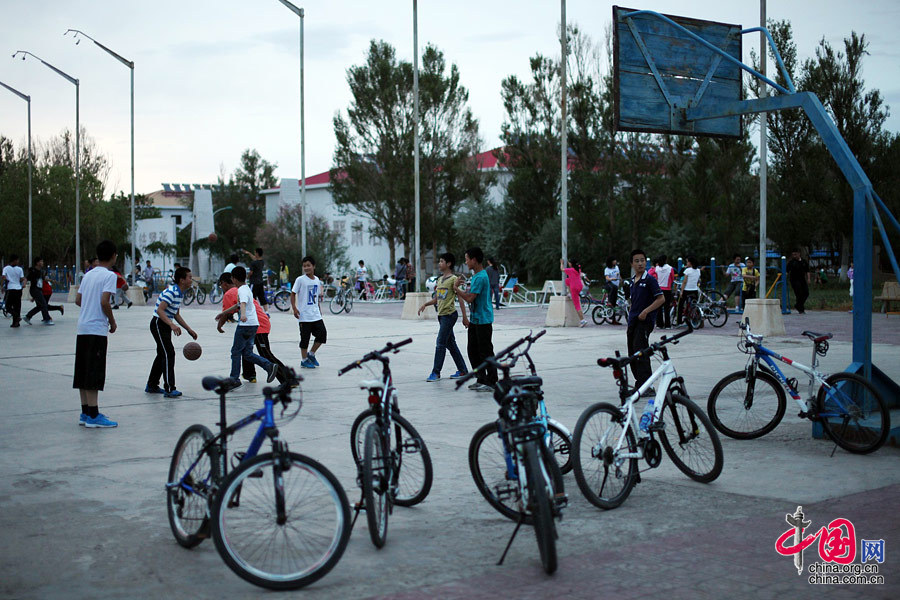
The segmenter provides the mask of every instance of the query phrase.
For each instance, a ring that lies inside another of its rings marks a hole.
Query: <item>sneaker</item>
[[[158,386],[153,386],[147,385],[145,388],[145,393],[156,394],[164,394],[165,392],[163,389]]]
[[[26,324],[31,325],[31,318],[26,316],[27,317],[23,317],[22,319]]]
[[[316,367],[320,366],[320,364],[317,360],[314,354],[308,354],[308,360],[310,360],[312,364],[316,366]]]
[[[117,427],[118,423],[109,419],[100,412],[95,418],[87,417],[85,421],[85,428],[112,428]]]
[[[655,397],[656,393],[655,389],[651,387],[640,395],[643,398]]]
[[[429,382],[435,382],[440,380],[440,376],[434,373],[432,373],[427,377],[426,381]]]
[[[51,326],[55,325],[55,324],[52,319],[48,319],[50,320],[46,320],[42,321],[43,324],[47,326]]]
[[[244,377],[245,380],[249,383],[256,383],[257,381],[258,380],[254,377]]]
[[[181,392],[176,389],[171,389],[173,390],[163,392],[164,397],[169,398],[173,398],[182,396],[182,392]]]
[[[266,382],[271,383],[276,377],[278,373],[278,364],[272,363],[270,368],[268,369],[268,373]]]
[[[86,423],[87,419],[89,418],[85,413],[81,413],[79,417],[79,421],[78,425],[83,427]]]
[[[480,392],[493,392],[495,388],[491,385],[484,384],[480,384],[480,387],[476,388],[475,391]]]
[[[300,366],[303,368],[307,368],[312,369],[316,368],[316,365],[311,361],[308,358],[301,361]]]
[[[471,390],[477,390],[482,384],[476,381],[476,382],[466,387]]]
[[[584,327],[587,325],[587,321],[586,319],[582,319],[579,324],[579,326],[583,328]]]
[[[134,302],[128,302],[127,304],[127,308],[130,309],[132,307],[133,303]]]
[[[466,375],[467,373],[468,372],[459,371],[458,369],[458,371],[451,375],[449,379],[458,379]]]
[[[226,391],[230,391],[238,388],[242,386],[242,383],[239,378],[234,378],[236,379],[231,379],[228,384],[228,387]]]

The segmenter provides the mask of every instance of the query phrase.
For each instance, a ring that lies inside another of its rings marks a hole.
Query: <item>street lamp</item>
[[[413,254],[416,265],[415,275],[416,279],[415,291],[421,290],[422,274],[420,243],[420,204],[419,141],[419,97],[417,23],[417,0],[413,0],[413,31],[414,53],[414,178],[415,222],[415,249]]]
[[[75,169],[76,179],[76,204],[75,217],[76,215],[75,228],[76,237],[75,244],[75,272],[77,273],[81,267],[80,238],[80,134],[79,103],[80,87],[79,80],[70,76],[32,53],[31,52],[18,50],[11,56],[15,58],[21,54],[23,62],[29,56],[40,61],[40,62],[71,83],[75,85],[76,93],[76,161]]]
[[[33,160],[31,142],[31,100],[30,96],[26,95],[7,85],[0,81],[0,86],[2,86],[18,96],[27,102],[28,128],[28,264],[33,265],[32,240],[32,164]]]
[[[306,256],[306,204],[305,197],[306,192],[305,169],[305,126],[304,103],[305,98],[304,89],[304,37],[303,33],[304,29],[304,9],[296,6],[287,0],[279,0],[282,4],[297,15],[300,19],[300,34],[299,38],[300,52],[300,115],[301,137],[300,141],[301,149],[301,255]]]
[[[131,201],[130,205],[131,221],[131,247],[132,269],[137,264],[135,252],[136,242],[135,217],[134,168],[134,62],[126,59],[81,31],[74,29],[68,29],[63,35],[73,34],[77,46],[80,42],[79,36],[82,36],[92,41],[96,45],[130,69],[130,101],[131,135]]]

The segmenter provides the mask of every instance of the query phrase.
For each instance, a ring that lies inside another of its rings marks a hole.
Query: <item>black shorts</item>
[[[265,285],[262,283],[255,283],[251,285],[251,289],[253,297],[259,302],[262,307],[267,305],[265,290]]]
[[[325,344],[327,340],[327,331],[323,320],[319,320],[314,322],[300,322],[299,324],[301,337],[299,347],[306,350],[309,346],[310,336],[314,337],[316,343]]]
[[[90,335],[78,335],[76,339],[76,349],[73,384],[74,389],[103,391],[105,382],[107,346],[108,340],[106,336]]]

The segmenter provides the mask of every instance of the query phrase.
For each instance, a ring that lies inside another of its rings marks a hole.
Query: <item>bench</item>
[[[900,283],[893,281],[888,281],[883,284],[882,294],[874,298],[875,301],[883,301],[882,311],[888,315],[893,314],[900,314],[898,311],[891,311],[891,303],[900,303]]]

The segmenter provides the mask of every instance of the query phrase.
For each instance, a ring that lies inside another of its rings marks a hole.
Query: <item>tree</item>
[[[223,170],[220,174],[217,188],[212,192],[214,210],[230,206],[230,210],[223,211],[216,216],[216,231],[218,238],[216,242],[209,245],[209,251],[219,256],[225,256],[238,249],[253,247],[257,230],[265,221],[265,203],[260,193],[264,189],[276,187],[274,172],[278,165],[264,160],[255,149],[247,149],[242,153],[239,165],[228,179]]]
[[[278,218],[273,222],[262,225],[257,232],[256,243],[267,251],[265,255],[271,269],[281,260],[285,261],[291,273],[297,276],[302,273],[300,247],[301,221],[302,210],[300,206],[281,207]],[[310,212],[307,216],[307,253],[316,260],[319,275],[325,272],[342,273],[349,263],[348,250],[339,233],[330,230],[324,217]]]

